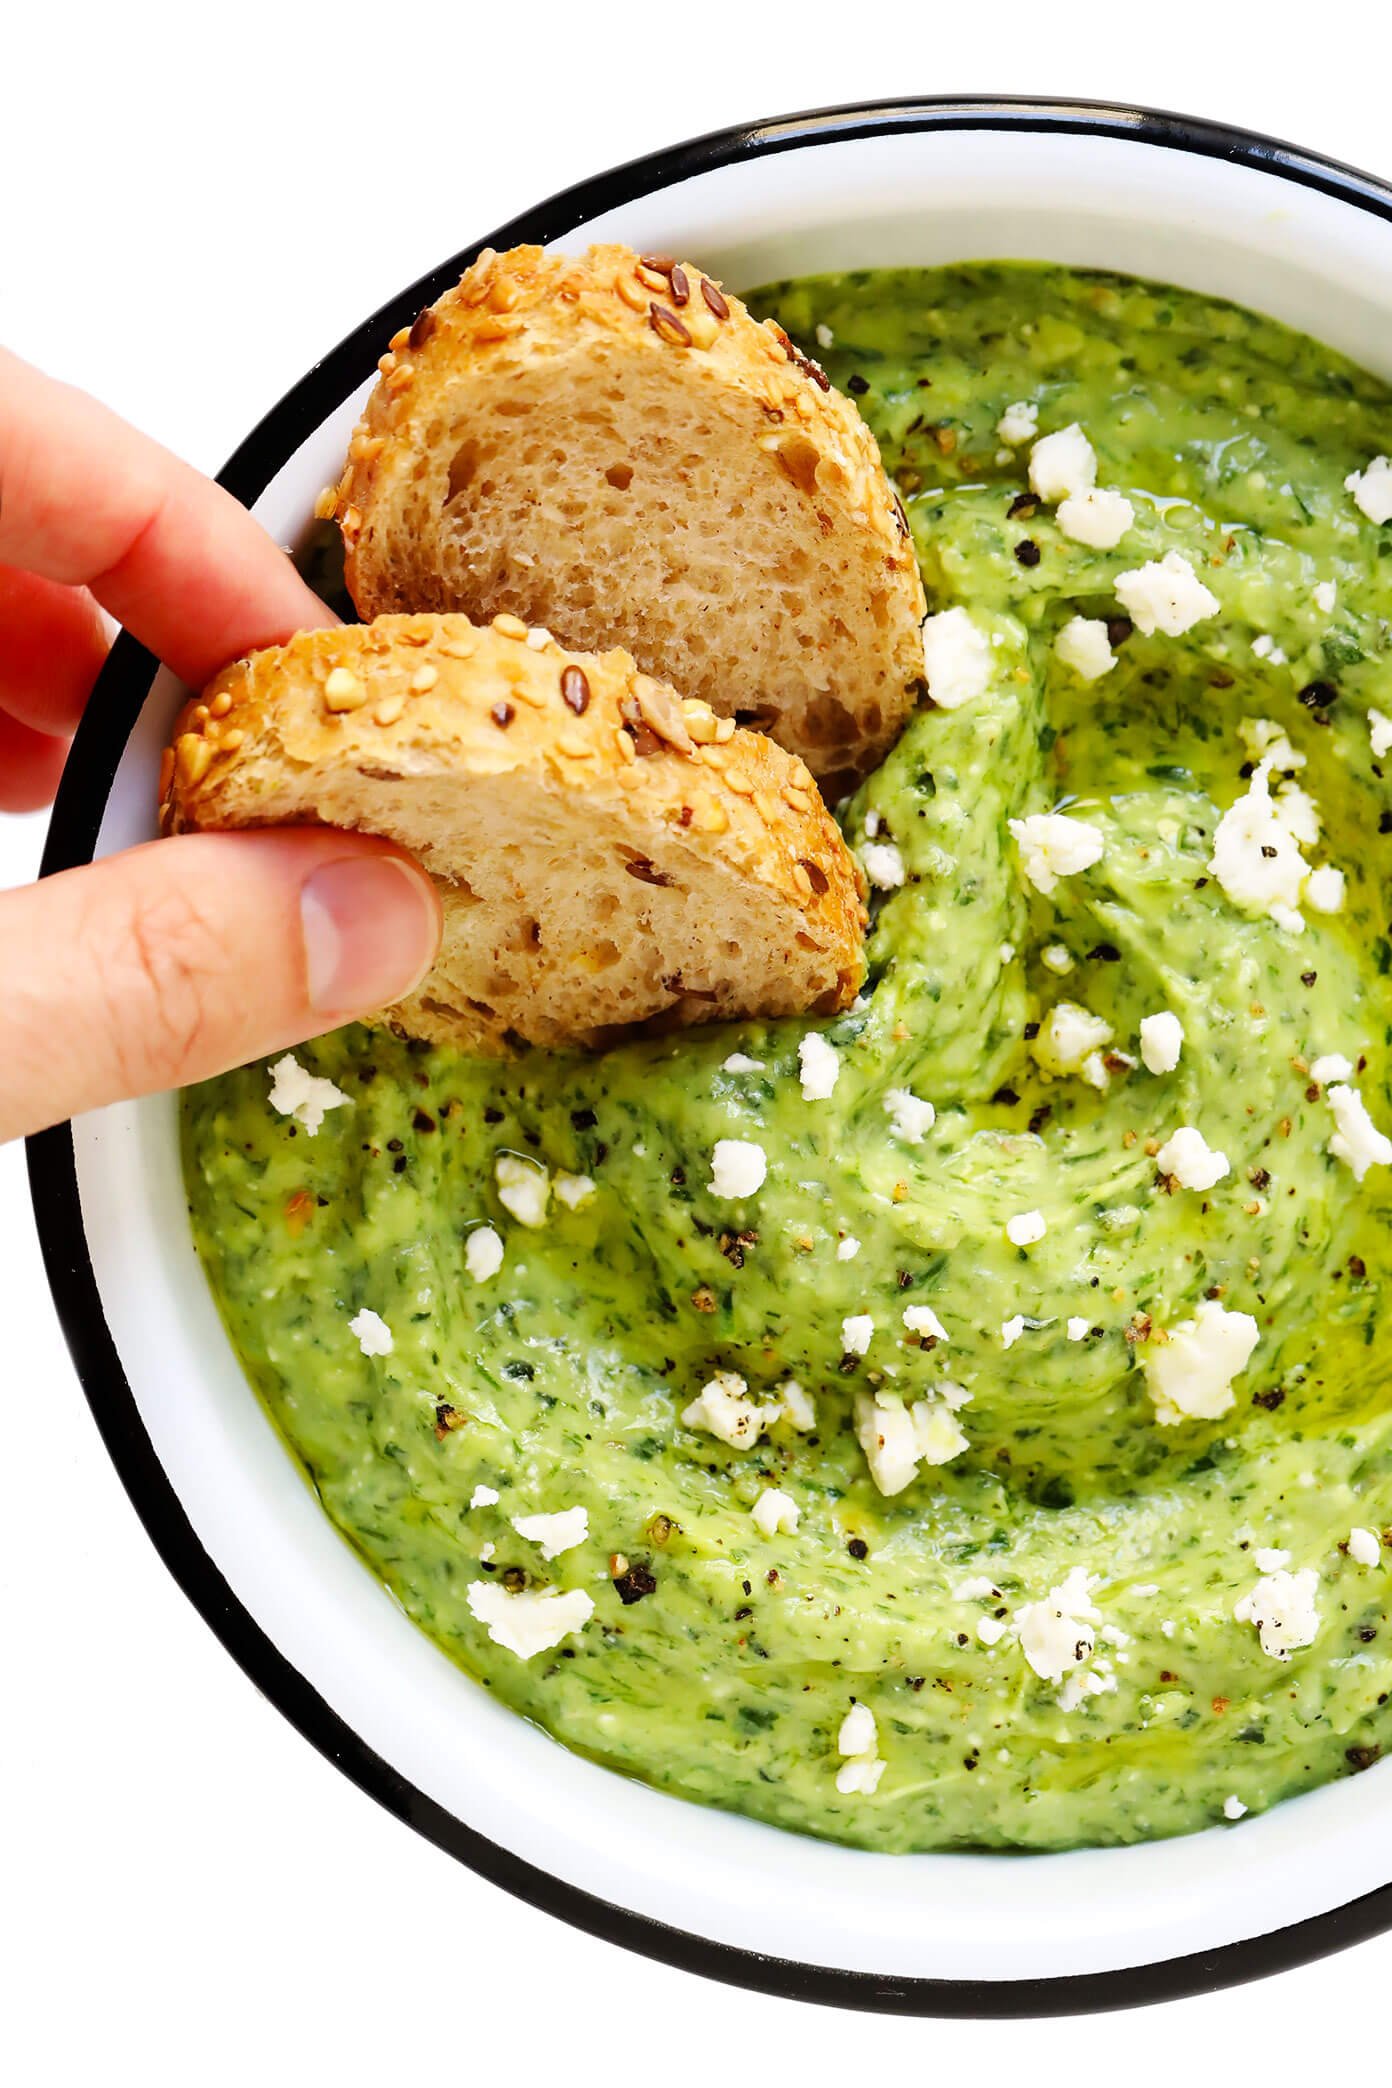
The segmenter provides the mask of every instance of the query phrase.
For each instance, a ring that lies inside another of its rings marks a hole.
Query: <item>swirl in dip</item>
[[[1392,1423],[1379,1308],[1389,1273],[1391,943],[1382,862],[1391,849],[1392,467],[1392,394],[1319,344],[1233,306],[1150,284],[1053,268],[982,266],[788,283],[759,297],[857,399],[905,496],[929,594],[928,701],[842,817],[875,889],[868,986],[841,1019],[688,1031],[580,1059],[480,1063],[356,1027],[190,1092],[184,1127],[197,1245],[245,1369],[340,1530],[446,1654],[563,1742],[668,1791],[878,1850],[1128,1842],[1234,1818],[1377,1758],[1392,1675],[1383,1528],[1392,1524]]]

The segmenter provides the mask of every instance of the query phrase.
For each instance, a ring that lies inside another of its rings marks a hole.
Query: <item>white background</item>
[[[751,2082],[881,2080],[899,2072],[1172,2081],[1177,2066],[1291,2082],[1336,2056],[1341,2079],[1385,2052],[1377,1997],[1392,1972],[1392,1936],[1259,1986],[1086,2023],[928,2024],[852,2016],[722,1989],[617,1952],[510,1901],[389,1819],[306,1746],[252,1690],[166,1577],[105,1460],[47,1302],[18,1150],[0,1152],[0,1291],[6,1337],[0,1470],[0,2075],[20,2088],[132,2078],[147,2085],[480,2079],[681,2086],[732,2071]],[[1386,17],[1351,0],[1307,12],[1193,4],[1087,6],[898,4],[654,6],[302,5],[31,7],[6,20],[0,59],[0,339],[91,391],[210,470],[287,386],[385,296],[541,196],[616,161],[732,121],[860,98],[971,91],[1128,99],[1248,124],[1392,175],[1381,65]],[[0,884],[24,881],[37,863],[42,821],[0,827]]]

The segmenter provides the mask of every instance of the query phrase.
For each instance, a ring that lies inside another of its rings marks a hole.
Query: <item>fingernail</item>
[[[405,997],[419,984],[436,956],[441,918],[437,899],[425,874],[397,857],[385,854],[352,856],[324,864],[311,875],[301,890],[301,914],[309,1004],[317,1014],[341,1019],[366,1014]]]

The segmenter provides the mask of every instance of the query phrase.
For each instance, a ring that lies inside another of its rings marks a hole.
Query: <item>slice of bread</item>
[[[744,1016],[834,1012],[851,1002],[863,977],[864,881],[805,766],[782,749],[639,673],[628,654],[575,655],[506,614],[480,629],[462,615],[419,615],[309,632],[229,666],[179,718],[161,777],[163,831],[318,822],[386,836],[415,854],[439,883],[445,935],[436,966],[413,996],[384,1013],[401,1030],[487,1055],[525,1045],[597,1047],[642,1023],[681,1024]]]
[[[886,753],[924,688],[920,626],[926,606],[906,519],[861,416],[775,323],[761,323],[697,267],[601,245],[574,259],[530,247],[483,255],[458,286],[392,340],[337,489],[320,507],[337,513],[344,538],[348,586],[360,613],[459,609],[482,621],[503,610],[588,650],[622,643],[645,670],[772,736],[804,760],[834,799]]]

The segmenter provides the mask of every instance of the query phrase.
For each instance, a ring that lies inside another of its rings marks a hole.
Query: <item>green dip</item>
[[[871,1849],[1126,1843],[1195,1829],[1367,1766],[1392,1728],[1392,1637],[1376,1540],[1392,1520],[1392,1419],[1379,1328],[1392,1268],[1392,1176],[1355,1122],[1340,1143],[1373,1157],[1362,1179],[1338,1151],[1332,1089],[1353,1091],[1386,1124],[1392,956],[1382,870],[1392,816],[1367,712],[1391,704],[1392,532],[1368,519],[1344,480],[1392,445],[1392,393],[1324,347],[1234,306],[1142,282],[1047,267],[985,265],[781,284],[759,297],[856,397],[904,494],[933,611],[962,606],[989,643],[988,687],[951,710],[925,706],[842,817],[849,840],[902,885],[877,888],[863,1003],[817,1030],[837,1053],[834,1092],[803,1098],[797,1023],[747,1024],[634,1043],[596,1058],[482,1063],[352,1027],[298,1054],[347,1096],[316,1133],[270,1107],[264,1064],[192,1090],[185,1108],[187,1185],[199,1252],[245,1370],[339,1530],[444,1653],[563,1743],[669,1792]],[[1321,821],[1303,854],[1346,875],[1338,911],[1301,902],[1302,932],[1235,898],[1209,867],[1219,818],[1248,792],[1265,728],[1273,720],[1289,742],[1257,777],[1309,834],[1289,768]],[[1078,422],[1135,518],[1114,549],[1089,548],[1027,492],[1030,445],[996,433],[1014,403],[1033,403],[1042,435]],[[1219,605],[1178,635],[1126,627],[1116,579],[1178,551]],[[491,1638],[467,1592],[584,1591],[589,1618],[528,1659]],[[856,1429],[879,1393],[919,1408],[931,1460],[892,1496],[874,1484]],[[1101,858],[1038,891],[1007,821],[1060,809],[1096,831]],[[597,1185],[528,1228],[500,1202],[494,1164],[508,1153]],[[745,1379],[761,1432],[738,1448],[680,1417],[718,1372]],[[1111,1028],[1084,1071],[1047,1080],[1034,1055],[1065,999]],[[1206,1189],[1162,1177],[1156,1158],[1179,1127],[1196,1129],[1229,1170]],[[1109,623],[1116,665],[1087,682],[1052,649],[1072,617]],[[712,1192],[717,1140],[761,1146],[767,1178],[742,1197]],[[579,1508],[588,1534],[550,1559],[512,1520]],[[1140,1063],[1140,1020],[1168,1011],[1184,1030],[1177,1066]],[[502,1269],[477,1281],[465,1243],[484,1224],[502,1239]],[[798,1526],[765,1534],[751,1510],[767,1488],[790,1496]],[[388,1323],[391,1353],[366,1355],[348,1324],[366,1307]],[[1190,1363],[1168,1421],[1154,1397],[1166,1353]],[[812,1398],[814,1426],[772,1411],[790,1377]],[[934,1104],[932,1128],[891,1114],[895,1090]],[[849,1777],[837,1740],[853,1702],[864,1718]]]

